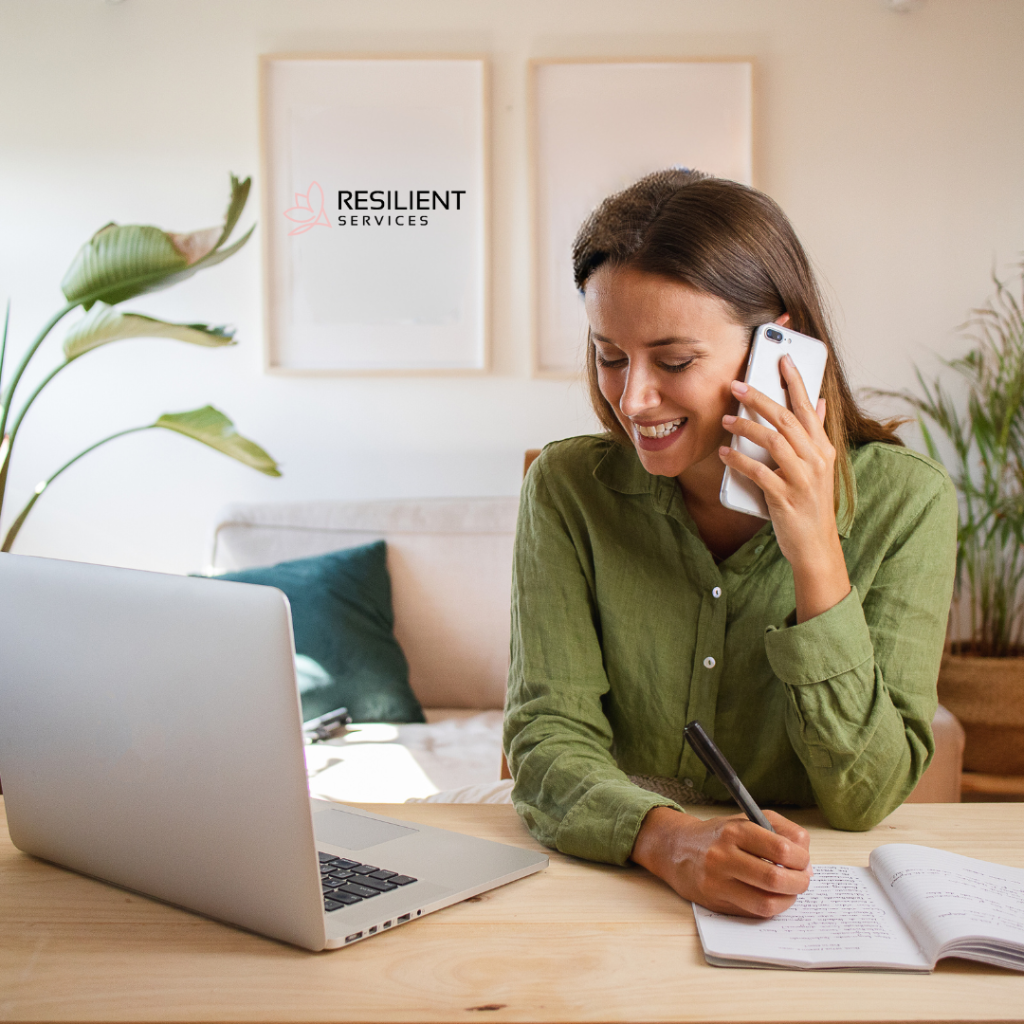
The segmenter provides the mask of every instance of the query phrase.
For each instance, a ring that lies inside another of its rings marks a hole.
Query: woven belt
[[[629,775],[630,781],[639,787],[672,800],[681,805],[708,805],[717,802],[705,795],[688,783],[677,779],[644,775]]]

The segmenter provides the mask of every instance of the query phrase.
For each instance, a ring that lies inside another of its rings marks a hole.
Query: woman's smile
[[[687,421],[686,416],[669,421],[649,424],[633,422],[633,437],[638,448],[645,451],[660,451],[674,443],[680,431],[685,425]]]

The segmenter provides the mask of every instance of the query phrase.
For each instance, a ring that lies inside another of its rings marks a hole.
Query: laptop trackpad
[[[317,839],[328,844],[351,850],[360,850],[415,833],[417,829],[366,817],[335,808],[326,808],[313,812],[314,830]]]

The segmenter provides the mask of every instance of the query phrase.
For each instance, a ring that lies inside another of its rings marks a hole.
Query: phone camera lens
[[[783,335],[780,331],[773,329],[767,329],[765,333],[768,338],[774,341],[780,342],[783,341]]]

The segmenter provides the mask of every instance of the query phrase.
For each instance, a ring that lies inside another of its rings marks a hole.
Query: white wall
[[[261,276],[258,240],[231,261],[169,291],[127,305],[168,318],[235,323],[241,344],[230,351],[198,350],[171,342],[135,341],[108,347],[75,364],[52,385],[27,420],[12,470],[8,519],[38,479],[103,433],[212,401],[283,463],[284,479],[268,480],[190,442],[157,432],[116,442],[76,466],[40,501],[14,550],[176,571],[202,567],[214,510],[228,500],[515,493],[524,448],[592,428],[579,386],[529,379],[531,308],[526,83],[530,57],[753,57],[755,61],[755,183],[782,202],[816,261],[832,297],[855,386],[909,386],[914,361],[934,367],[933,353],[951,355],[963,349],[954,329],[987,295],[993,266],[1005,271],[1024,246],[1024,5],[1017,0],[923,0],[911,14],[894,14],[879,0],[129,0],[0,0],[0,297],[12,297],[11,356],[17,356],[44,320],[62,304],[58,283],[78,247],[108,219],[189,229],[217,222],[226,198],[228,170],[259,177],[256,56],[268,52],[487,54],[492,63],[493,195],[493,373],[485,378],[280,379],[261,373]],[[58,359],[56,341],[39,363],[39,373]]]

